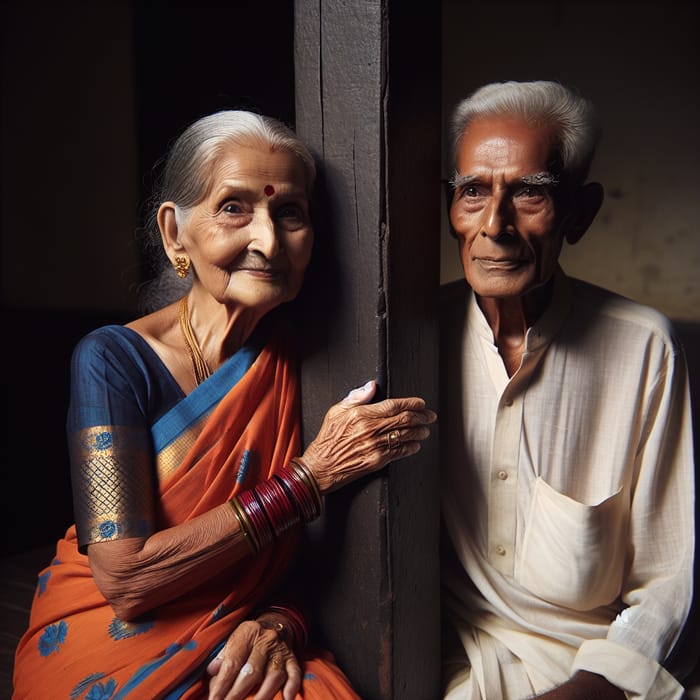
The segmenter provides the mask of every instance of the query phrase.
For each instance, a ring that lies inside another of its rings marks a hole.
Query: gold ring
[[[283,661],[278,657],[272,657],[270,660],[270,664],[273,669],[278,669],[282,667],[283,663]]]
[[[386,435],[388,450],[392,451],[399,448],[400,444],[400,434],[398,430],[393,430]]]

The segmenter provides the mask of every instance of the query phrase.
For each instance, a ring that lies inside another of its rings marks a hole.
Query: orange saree
[[[272,546],[217,575],[198,588],[162,606],[136,622],[119,621],[93,581],[87,558],[80,550],[76,525],[72,525],[57,545],[55,559],[39,575],[28,629],[18,644],[15,660],[13,700],[92,700],[206,698],[208,693],[207,665],[239,623],[253,615],[257,606],[270,595],[290,562],[298,537],[298,528],[288,532]],[[176,402],[149,427],[157,474],[158,508],[150,530],[169,527],[196,517],[271,475],[300,452],[299,393],[296,369],[281,338],[273,338],[259,350],[240,352],[189,395]],[[307,700],[355,699],[359,698],[328,652],[307,650],[301,660],[304,677],[300,698]],[[78,453],[85,464],[101,464],[124,436],[124,426],[97,423],[73,433],[72,462]],[[129,372],[136,374],[143,370],[139,357],[150,351],[134,332],[123,329],[110,331],[117,348],[109,357],[132,357]],[[121,525],[108,519],[92,524],[98,538],[114,537]],[[88,475],[94,486],[102,477],[98,472]]]

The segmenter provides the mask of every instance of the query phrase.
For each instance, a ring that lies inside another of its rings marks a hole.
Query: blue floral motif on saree
[[[155,621],[151,620],[143,623],[131,623],[123,621],[115,617],[109,625],[109,635],[116,641],[132,637],[149,631],[155,625]]]
[[[105,684],[100,682],[91,687],[86,696],[86,700],[109,700],[113,695],[116,689],[116,683],[112,678]]]
[[[66,640],[68,629],[66,624],[63,620],[55,624],[49,625],[45,630],[39,640],[39,651],[42,657],[47,656],[54,652],[58,653]]]
[[[93,673],[80,681],[72,690],[70,694],[71,699],[76,700],[81,697],[82,697],[88,687],[98,681],[105,677],[105,673]]]

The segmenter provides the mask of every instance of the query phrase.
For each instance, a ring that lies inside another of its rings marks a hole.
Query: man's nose
[[[504,235],[509,235],[512,228],[511,213],[507,197],[502,195],[494,195],[489,200],[484,212],[482,223],[481,235],[485,237],[496,239]]]

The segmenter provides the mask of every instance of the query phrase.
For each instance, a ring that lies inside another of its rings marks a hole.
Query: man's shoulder
[[[575,317],[584,314],[593,318],[607,319],[617,324],[628,324],[650,333],[657,334],[669,339],[674,336],[674,329],[672,321],[661,311],[653,307],[630,298],[622,294],[581,279],[569,278],[571,292],[572,315]]]

